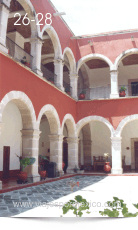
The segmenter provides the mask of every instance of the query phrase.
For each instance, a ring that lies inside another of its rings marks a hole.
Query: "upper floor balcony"
[[[119,91],[122,86],[126,88],[125,92],[127,97],[133,97],[137,96],[137,88],[138,78],[137,74],[138,70],[138,50],[132,51],[129,53],[124,51],[121,57],[118,57],[116,69],[111,69],[112,62],[106,56],[92,52],[91,54],[81,58],[76,64],[76,61],[73,52],[68,46],[62,51],[61,45],[57,34],[53,27],[48,28],[44,27],[40,34],[35,27],[29,24],[25,20],[25,24],[21,23],[27,12],[29,18],[34,16],[27,9],[27,5],[22,4],[21,1],[11,0],[9,9],[8,11],[4,4],[0,10],[4,12],[5,16],[1,18],[2,22],[0,28],[0,49],[6,52],[8,48],[9,55],[29,68],[41,77],[54,84],[57,88],[66,93],[76,100],[93,100],[102,99],[119,98]],[[21,16],[20,20],[18,22],[21,26],[17,26],[15,22],[18,20],[18,14],[15,18],[15,12],[20,12]],[[82,90],[85,95],[80,97]]]

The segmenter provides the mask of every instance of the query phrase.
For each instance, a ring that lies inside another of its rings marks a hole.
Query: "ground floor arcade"
[[[127,117],[122,120],[115,131],[113,127],[109,121],[100,116],[93,116],[85,117],[76,124],[74,119],[71,114],[66,114],[61,124],[58,113],[52,105],[45,105],[41,110],[37,120],[35,115],[35,111],[31,102],[27,95],[22,92],[13,91],[9,93],[2,99],[0,112],[1,120],[0,156],[0,177],[2,178],[6,175],[14,177],[20,169],[20,162],[16,155],[24,157],[34,157],[36,160],[32,166],[27,166],[26,170],[28,174],[28,178],[30,182],[37,182],[40,180],[39,171],[39,155],[47,156],[51,162],[55,162],[57,165],[57,170],[62,177],[66,173],[74,173],[74,167],[87,170],[89,169],[93,170],[93,157],[103,157],[104,152],[109,154],[109,160],[112,167],[111,174],[123,174],[122,163],[122,158],[125,158],[126,171],[137,170],[138,168],[138,157],[137,150],[138,136],[137,132],[138,128],[138,115],[132,115]],[[62,165],[63,160],[65,163],[65,169],[63,172]]]

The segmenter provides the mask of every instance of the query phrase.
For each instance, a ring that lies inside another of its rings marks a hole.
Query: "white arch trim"
[[[66,54],[69,60],[70,68],[70,69],[73,73],[76,72],[76,63],[74,55],[72,51],[69,47],[67,47],[64,49],[63,56],[63,60],[64,58],[65,53]]]
[[[86,117],[82,119],[77,123],[76,127],[77,133],[77,137],[79,134],[79,133],[83,126],[92,121],[98,121],[103,123],[108,127],[111,132],[111,137],[115,135],[114,134],[115,131],[113,127],[110,122],[106,119],[100,116],[89,116],[87,117]]]
[[[61,45],[60,42],[59,38],[55,30],[52,26],[46,25],[45,25],[42,30],[40,34],[40,38],[43,39],[43,35],[44,31],[46,31],[50,37],[52,41],[54,47],[55,55],[55,59],[61,58],[61,59],[63,58]]]
[[[62,134],[63,136],[63,131],[65,123],[68,122],[67,126],[68,130],[68,136],[71,137],[77,137],[76,132],[76,126],[75,121],[72,115],[70,114],[66,114],[63,119],[62,124],[62,129],[61,127]]]
[[[131,121],[138,120],[138,114],[133,114],[135,115],[131,115],[124,118],[119,124],[115,132],[115,136],[120,137],[121,137],[121,133],[124,127],[127,123]]]
[[[12,101],[19,106],[20,112],[21,110],[21,115],[25,117],[25,116],[29,115],[29,116],[31,119],[32,126],[31,128],[35,129],[36,127],[36,117],[34,108],[32,103],[28,96],[23,92],[19,91],[12,91],[8,93],[7,93],[1,101],[0,106],[0,122],[2,122],[2,115],[5,108],[8,103]],[[25,111],[26,110],[28,111]]]
[[[28,18],[29,16],[30,20],[32,19],[36,21],[34,23],[30,23],[31,29],[31,37],[36,37],[36,36],[40,37],[41,36],[40,31],[40,26],[36,24],[38,24],[38,17],[35,16],[37,15],[34,7],[30,0],[17,0],[23,7],[26,12],[27,14],[28,12]]]
[[[92,59],[101,59],[105,61],[109,66],[110,70],[112,69],[113,64],[110,59],[105,56],[101,54],[91,54],[87,55],[83,57],[78,61],[77,66],[77,74],[81,66],[82,65],[86,62]]]
[[[55,134],[60,135],[61,133],[61,129],[60,120],[57,112],[55,108],[50,104],[46,104],[48,105],[43,106],[39,113],[37,121],[38,130],[40,126],[41,119],[44,113],[46,115],[50,126],[51,134]]]
[[[132,48],[134,49],[130,49],[123,52],[117,57],[114,63],[114,65],[113,70],[117,70],[120,62],[121,62],[122,59],[132,54],[134,54],[138,53],[138,48]]]

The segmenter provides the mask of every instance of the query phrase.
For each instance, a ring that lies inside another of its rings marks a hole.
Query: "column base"
[[[37,69],[33,69],[31,70],[40,76],[43,77],[43,72],[41,70]]]
[[[78,167],[78,170],[75,172],[74,168],[67,168],[66,172],[70,174],[78,173],[77,174],[79,173],[80,174],[84,173],[84,170],[80,170]]]
[[[75,98],[73,99],[78,100],[78,97],[76,96],[72,96],[72,98]]]
[[[65,90],[63,86],[57,86],[57,88],[58,88],[64,92]],[[56,85],[55,84],[55,86],[56,86]]]
[[[123,173],[123,169],[122,168],[116,169],[117,168],[113,169],[112,167],[111,172],[111,174],[122,174]]]
[[[37,175],[28,175],[28,178],[27,179],[29,183],[39,182],[40,180],[40,175],[39,174]]]
[[[110,98],[119,98],[119,94],[110,94]]]
[[[0,181],[0,191],[2,188],[2,181]]]
[[[8,54],[8,50],[9,52],[8,48],[4,46],[4,45],[0,43],[0,51],[4,52],[4,53]]]
[[[59,172],[59,177],[62,177],[64,175],[64,171],[62,170],[60,171]]]

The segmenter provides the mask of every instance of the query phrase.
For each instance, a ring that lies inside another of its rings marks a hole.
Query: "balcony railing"
[[[55,74],[44,66],[45,65],[41,64],[41,70],[43,73],[43,77],[47,80],[54,84],[54,80],[57,75]]]
[[[11,56],[18,61],[19,61],[23,64],[29,67],[31,67],[32,66],[33,56],[32,56],[28,53],[25,51],[19,46],[9,38],[7,36],[6,41],[6,45],[9,50],[9,55]]]
[[[83,92],[85,95],[85,99],[83,100],[88,100],[99,99],[103,99],[110,98],[111,91],[111,87],[109,86],[100,86],[98,87],[81,88],[78,88],[78,97],[79,99],[79,95]]]

